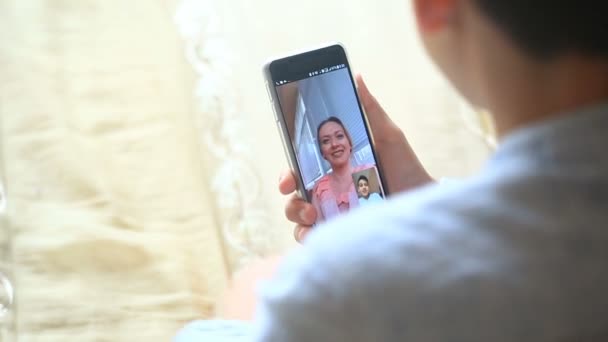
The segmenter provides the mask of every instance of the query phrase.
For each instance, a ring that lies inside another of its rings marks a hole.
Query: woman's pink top
[[[359,205],[358,196],[355,188],[354,181],[350,186],[348,192],[334,193],[331,187],[331,181],[330,174],[327,174],[319,180],[313,189],[312,194],[312,203],[317,211],[317,223],[331,218],[352,208],[358,207]],[[353,168],[353,173],[369,169],[374,167],[373,163]]]

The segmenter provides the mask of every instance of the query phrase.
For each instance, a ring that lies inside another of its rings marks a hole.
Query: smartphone
[[[275,117],[290,166],[297,178],[299,194],[313,205],[317,211],[317,224],[331,219],[356,208],[383,201],[387,195],[384,181],[366,116],[360,101],[345,49],[341,44],[332,44],[272,60],[264,65],[264,77]]]

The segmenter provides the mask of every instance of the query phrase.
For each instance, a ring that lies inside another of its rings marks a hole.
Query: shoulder
[[[501,195],[496,193],[495,183],[475,180],[451,184],[433,185],[389,199],[378,205],[362,207],[330,222],[318,226],[308,237],[301,252],[304,262],[292,268],[303,275],[314,274],[317,279],[326,279],[324,284],[330,292],[343,291],[340,286],[348,283],[349,287],[360,287],[370,291],[392,283],[402,284],[406,281],[414,287],[424,288],[430,283],[445,281],[444,277],[454,277],[456,273],[436,272],[444,268],[454,270],[467,269],[472,273],[501,269],[514,252],[503,228],[511,225],[513,215],[507,210]],[[375,274],[369,279],[368,274]]]
[[[369,241],[373,240],[377,246],[383,245],[400,250],[407,245],[415,245],[421,242],[418,238],[430,243],[427,248],[441,248],[446,234],[466,237],[468,233],[483,225],[483,213],[487,214],[494,210],[498,199],[487,191],[483,192],[482,185],[469,182],[459,184],[433,185],[386,200],[383,204],[357,210],[330,223],[319,226],[311,235],[305,246],[312,254],[319,255],[324,253],[339,254],[343,253],[345,258],[358,258],[369,260],[378,257],[383,260],[382,255],[367,255],[369,248]],[[352,250],[362,251],[355,255]],[[371,194],[376,198],[379,194]]]
[[[464,194],[470,195],[470,191],[459,187],[431,186],[385,202],[381,205],[360,208],[331,222],[319,226],[309,235],[302,248],[287,258],[278,275],[265,289],[265,308],[276,319],[297,323],[303,333],[310,334],[321,325],[325,331],[335,332],[336,340],[395,340],[415,333],[416,329],[395,333],[403,318],[415,325],[429,318],[434,312],[420,310],[421,305],[439,305],[441,296],[455,288],[459,273],[463,270],[472,274],[496,267],[491,264],[500,259],[501,251],[491,238],[476,230],[477,225],[461,224],[466,215],[459,214],[459,209],[446,204]],[[312,323],[304,327],[305,322]]]
[[[454,253],[482,253],[495,243],[490,232],[485,232],[479,228],[484,226],[484,217],[494,210],[496,200],[488,189],[484,190],[484,185],[477,182],[464,181],[453,185],[432,185],[386,200],[382,204],[361,208],[325,224],[319,225],[308,237],[301,252],[307,255],[304,260],[311,261],[305,265],[299,265],[304,272],[313,271],[307,265],[315,269],[315,273],[324,272],[335,280],[340,279],[347,280],[362,274],[362,270],[372,270],[376,274],[391,277],[396,274],[407,275],[410,271],[433,270],[433,264],[440,261],[441,253],[434,254],[443,250],[450,250]],[[445,259],[446,265],[458,263],[457,257]],[[402,264],[401,260],[408,260],[409,267]],[[499,248],[495,246],[496,255],[499,256]]]
[[[275,317],[285,317],[281,323],[300,322],[303,333],[314,332],[319,325],[336,334],[334,339],[301,339],[318,341],[333,340],[365,341],[374,340],[439,340],[454,339],[472,341],[516,340],[520,331],[512,327],[524,327],[532,334],[544,334],[549,320],[560,328],[561,318],[573,311],[572,306],[563,303],[576,303],[581,310],[605,306],[603,294],[608,280],[598,281],[597,275],[605,268],[601,247],[594,252],[588,249],[582,254],[583,260],[597,260],[581,268],[579,248],[567,241],[588,241],[588,247],[606,238],[603,226],[562,217],[558,212],[577,209],[583,213],[588,202],[552,201],[556,194],[573,194],[570,186],[560,186],[560,179],[548,180],[544,173],[531,174],[515,162],[470,180],[430,186],[392,198],[379,205],[361,208],[318,227],[308,236],[302,248],[284,263],[281,274],[271,284],[266,308],[277,308]],[[537,329],[530,330],[529,322],[542,317]],[[586,233],[573,239],[575,231]],[[470,314],[462,315],[464,306]]]
[[[325,191],[329,190],[330,188],[330,181],[329,174],[326,174],[317,181],[313,188],[313,193],[318,195]]]
[[[329,287],[339,284],[357,285],[372,291],[380,286],[395,282],[401,284],[405,281],[418,289],[428,287],[429,283],[448,283],[457,281],[460,269],[484,277],[504,279],[507,274],[499,271],[513,266],[526,258],[537,257],[537,251],[529,248],[531,239],[538,239],[538,244],[548,243],[540,238],[538,227],[550,226],[551,217],[534,207],[537,199],[530,199],[529,182],[523,182],[520,177],[503,174],[500,180],[493,173],[463,181],[432,185],[387,199],[378,205],[362,207],[323,225],[318,226],[307,238],[302,251],[309,262],[300,269],[303,273],[323,273],[328,280]],[[367,274],[374,274],[373,280],[365,278]],[[451,272],[437,272],[441,269],[452,270]]]

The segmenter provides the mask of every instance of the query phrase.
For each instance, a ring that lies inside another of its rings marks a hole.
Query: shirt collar
[[[554,119],[544,121],[516,130],[505,137],[489,162],[490,167],[499,164],[511,163],[515,160],[524,161],[531,165],[536,165],[540,167],[546,167],[556,164],[561,166],[570,165],[591,165],[598,170],[608,170],[608,159],[605,154],[608,149],[608,102],[603,104],[560,115]]]

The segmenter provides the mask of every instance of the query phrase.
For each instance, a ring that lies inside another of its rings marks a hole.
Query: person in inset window
[[[317,138],[321,155],[331,166],[332,172],[322,177],[313,188],[312,195],[312,204],[315,208],[317,212],[317,223],[326,220],[359,205],[359,200],[352,177],[354,173],[373,167],[373,165],[361,165],[353,168],[351,161],[353,146],[351,137],[341,120],[336,117],[332,116],[321,122],[318,127],[317,132]]]
[[[369,182],[368,178],[364,175],[359,175],[357,182],[357,192],[359,196],[359,206],[363,206],[374,203],[380,202],[384,199],[376,192],[370,193]]]

